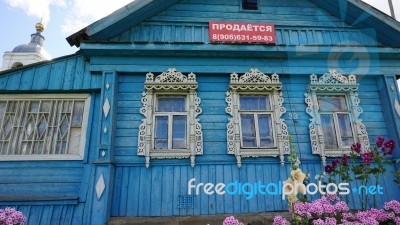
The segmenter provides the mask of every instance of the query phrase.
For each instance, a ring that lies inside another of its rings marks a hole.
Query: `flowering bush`
[[[388,202],[384,204],[384,209],[377,209],[363,210],[368,203],[368,199],[366,195],[362,195],[362,211],[350,211],[347,203],[335,195],[328,195],[312,202],[303,202],[299,201],[293,202],[289,208],[293,218],[292,221],[294,225],[305,225],[309,224],[316,225],[376,225],[395,225],[400,225],[400,203],[395,200]],[[392,140],[387,141],[382,137],[378,137],[375,143],[375,149],[363,151],[360,143],[356,143],[351,146],[351,151],[350,155],[344,155],[340,158],[332,160],[330,164],[326,165],[318,179],[322,179],[323,175],[329,174],[328,183],[336,182],[337,178],[342,181],[348,182],[353,181],[353,178],[358,181],[363,185],[367,185],[370,180],[371,175],[375,177],[376,185],[379,180],[379,176],[387,173],[385,165],[393,165],[386,157],[392,155],[395,147],[395,142]],[[287,225],[291,223],[281,216],[275,216],[273,225]],[[374,197],[374,207],[376,202]]]
[[[245,225],[238,220],[234,218],[236,217],[231,216],[229,217],[228,217],[223,221],[223,225]]]
[[[387,172],[385,165],[394,165],[387,157],[392,155],[395,147],[395,142],[392,140],[386,140],[380,136],[375,140],[375,147],[370,150],[362,150],[362,147],[360,143],[354,143],[351,147],[351,152],[349,156],[345,154],[340,158],[335,159],[329,164],[325,166],[325,171],[329,176],[329,183],[335,183],[335,177],[344,182],[350,182],[354,179],[360,182],[361,185],[366,186],[370,183],[371,174],[375,179],[375,185],[378,185],[379,177],[383,175]],[[368,204],[369,197],[363,192],[362,193],[361,209],[365,210]],[[373,204],[376,208],[376,197],[374,194]],[[349,164],[349,160],[351,160],[351,164]]]
[[[394,200],[384,204],[384,209],[371,209],[367,211],[363,211],[351,212],[345,202],[340,200],[336,195],[321,198],[312,202],[298,202],[294,203],[294,219],[293,224],[300,225],[306,225],[310,224],[317,225],[367,225],[393,224],[400,225],[400,203]],[[273,225],[287,225],[291,224],[290,222],[281,216],[275,216]]]
[[[25,220],[26,222],[26,217],[19,211],[17,211],[13,208],[6,208],[3,210],[4,209],[0,209],[0,225],[24,225]]]

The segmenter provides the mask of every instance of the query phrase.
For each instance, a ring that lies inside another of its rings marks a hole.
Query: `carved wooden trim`
[[[246,157],[280,157],[280,162],[284,164],[284,155],[290,153],[290,147],[288,129],[284,121],[281,117],[287,111],[283,106],[282,84],[279,81],[279,75],[275,74],[271,75],[271,77],[255,69],[251,69],[250,71],[239,77],[239,75],[235,73],[231,74],[229,91],[226,92],[226,98],[227,106],[225,112],[231,116],[229,119],[227,126],[227,150],[228,154],[232,154],[236,156],[238,168],[241,166],[241,158]],[[274,117],[273,125],[275,129],[276,148],[272,149],[256,148],[253,149],[241,148],[239,113],[239,96],[240,92],[245,92],[264,93],[268,92],[271,96],[271,108],[274,109],[273,115]]]
[[[336,157],[351,153],[349,148],[345,148],[331,149],[327,150],[325,149],[323,136],[317,100],[317,95],[320,93],[343,93],[347,95],[351,117],[350,115],[352,126],[356,135],[354,138],[356,142],[360,142],[363,149],[368,150],[370,149],[370,145],[366,128],[359,116],[363,111],[361,107],[359,107],[360,100],[358,97],[358,86],[355,75],[350,75],[347,77],[333,70],[329,70],[329,72],[324,74],[318,80],[318,76],[314,74],[310,76],[310,84],[305,96],[305,102],[307,105],[306,112],[311,116],[310,121],[309,128],[311,145],[313,154],[319,154],[324,165],[326,161],[326,157]]]
[[[146,78],[145,87],[146,91],[142,93],[142,97],[141,101],[143,105],[140,110],[140,113],[145,116],[139,128],[138,139],[138,156],[146,156],[146,167],[149,167],[151,158],[165,159],[168,158],[191,158],[191,167],[195,167],[195,155],[203,155],[203,147],[202,128],[198,118],[197,117],[202,111],[200,107],[201,100],[197,95],[196,88],[197,90],[198,85],[195,74],[191,73],[186,76],[172,68],[155,77],[152,73],[147,73]],[[176,93],[176,91],[187,94],[187,99],[189,104],[188,113],[188,122],[189,126],[187,138],[188,138],[188,150],[158,150],[152,148],[153,122],[154,96],[157,91]]]

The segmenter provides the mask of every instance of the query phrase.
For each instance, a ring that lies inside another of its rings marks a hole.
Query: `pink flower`
[[[273,225],[289,225],[289,223],[286,219],[281,216],[276,216],[274,217],[274,221]]]
[[[325,225],[325,223],[322,219],[318,219],[318,220],[313,221],[313,225]]]
[[[229,217],[228,217],[223,221],[223,225],[245,225],[238,220],[234,218],[236,217],[231,216]]]
[[[331,201],[336,201],[341,199],[335,194],[326,194],[326,198],[330,201],[333,202]]]

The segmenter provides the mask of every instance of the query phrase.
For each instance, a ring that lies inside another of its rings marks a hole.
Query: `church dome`
[[[16,52],[33,53],[41,53],[42,51],[43,46],[43,42],[45,38],[41,35],[41,32],[43,32],[44,28],[43,24],[40,22],[35,25],[36,31],[36,33],[32,34],[30,43],[26,44],[22,44],[15,47],[12,52]]]
[[[30,44],[25,44],[19,45],[14,48],[12,52],[18,52],[35,53],[40,53],[43,47],[36,44],[28,43]]]

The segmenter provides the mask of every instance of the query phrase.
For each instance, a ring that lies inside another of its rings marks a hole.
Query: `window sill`
[[[241,148],[240,151],[241,158],[242,157],[276,157],[280,155],[280,154],[279,150],[275,148],[276,149],[255,148],[257,149],[245,149]]]
[[[8,155],[4,156],[0,156],[0,161],[50,161],[55,160],[53,161],[73,160],[83,160],[83,156],[79,155]]]

